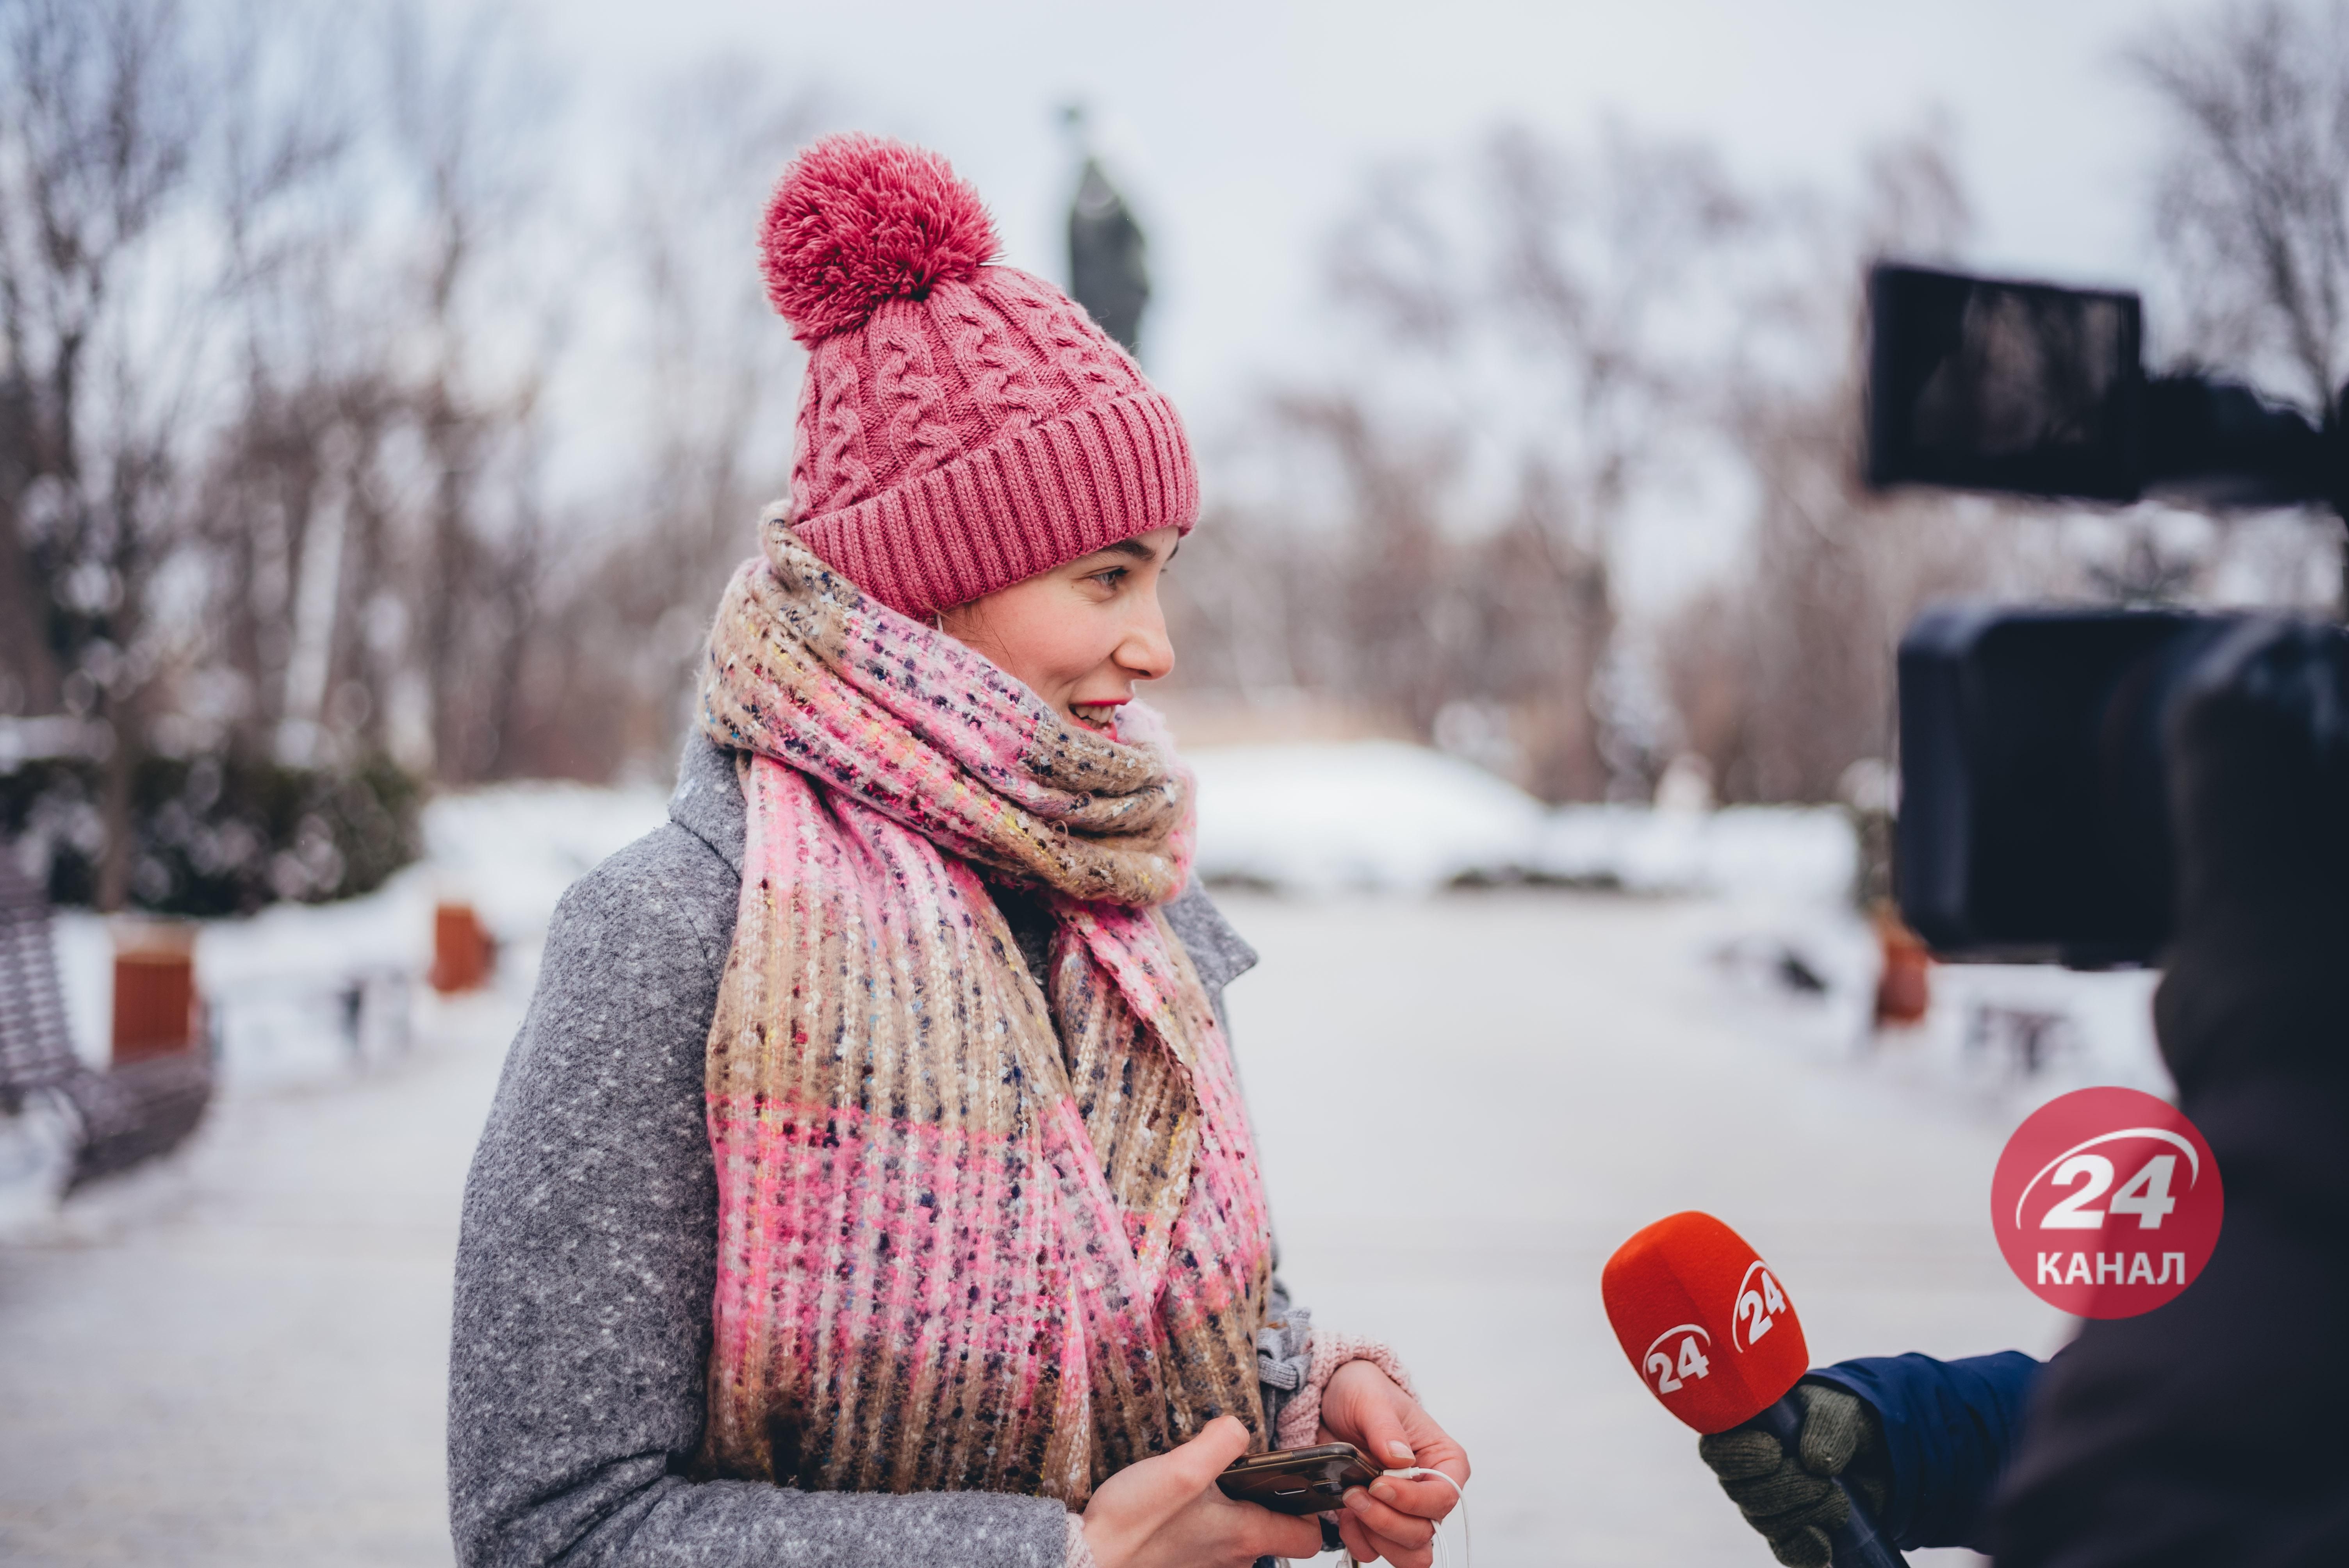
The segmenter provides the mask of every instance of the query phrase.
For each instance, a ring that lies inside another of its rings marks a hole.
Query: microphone
[[[1619,1248],[1604,1267],[1601,1284],[1607,1314],[1625,1355],[1666,1409],[1701,1434],[1716,1434],[1752,1421],[1775,1437],[1789,1455],[1795,1454],[1804,1409],[1792,1393],[1810,1361],[1801,1326],[1777,1279],[1752,1247],[1721,1220],[1693,1210],[1669,1216],[1640,1230]],[[1828,1531],[1834,1568],[1900,1568],[1905,1560],[1883,1539],[1857,1495],[1837,1477],[1833,1482],[1851,1504],[1847,1523]]]

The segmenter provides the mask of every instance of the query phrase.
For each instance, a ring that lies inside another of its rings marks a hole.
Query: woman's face
[[[1112,734],[1117,708],[1132,699],[1135,682],[1164,677],[1175,663],[1158,598],[1159,581],[1180,544],[1180,531],[1171,524],[1110,546],[940,614],[939,626],[1029,686],[1040,698],[1081,726]]]

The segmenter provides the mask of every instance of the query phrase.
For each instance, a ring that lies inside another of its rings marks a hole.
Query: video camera
[[[2173,611],[1944,606],[1926,611],[1908,630],[1899,652],[1900,805],[1894,849],[1901,914],[1940,956],[2063,961],[2082,967],[2154,960],[2172,934],[2175,870],[2168,787],[2168,715],[2214,648],[2248,618]],[[2320,424],[2240,385],[2192,374],[2147,377],[2141,361],[2141,305],[2136,294],[1977,278],[1910,266],[1879,263],[1870,276],[1865,475],[1871,487],[1912,484],[2116,502],[2158,495],[2215,509],[2324,503],[2349,518],[2349,448],[2336,407]],[[2343,665],[2344,639],[2337,630],[2305,643],[2309,656]]]

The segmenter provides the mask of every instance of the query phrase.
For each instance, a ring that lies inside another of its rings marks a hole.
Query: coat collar
[[[738,878],[741,875],[747,829],[746,807],[736,771],[735,753],[716,744],[697,725],[687,737],[679,764],[678,782],[667,809],[670,820],[708,844],[730,867]]]

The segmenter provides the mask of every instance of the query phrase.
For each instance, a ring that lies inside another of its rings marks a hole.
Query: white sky
[[[816,83],[857,123],[936,147],[975,184],[997,213],[1011,263],[1061,277],[1071,168],[1054,110],[1074,96],[1092,105],[1114,170],[1148,228],[1157,294],[1144,333],[1148,366],[1199,430],[1228,419],[1240,394],[1306,344],[1321,238],[1378,160],[1454,152],[1504,117],[1580,139],[1610,114],[1640,129],[1709,139],[1748,181],[1848,189],[1868,144],[1946,111],[1980,223],[1973,263],[2066,280],[2142,284],[2149,268],[2145,222],[2150,113],[2120,62],[2123,47],[2162,16],[2207,9],[2201,0],[1655,0],[1538,5],[1478,0],[1406,5],[1377,0],[1193,0],[1185,5],[903,0],[886,6],[735,0],[527,0],[538,36],[577,70],[577,110],[612,126],[656,79],[716,54],[755,57],[782,84]]]

